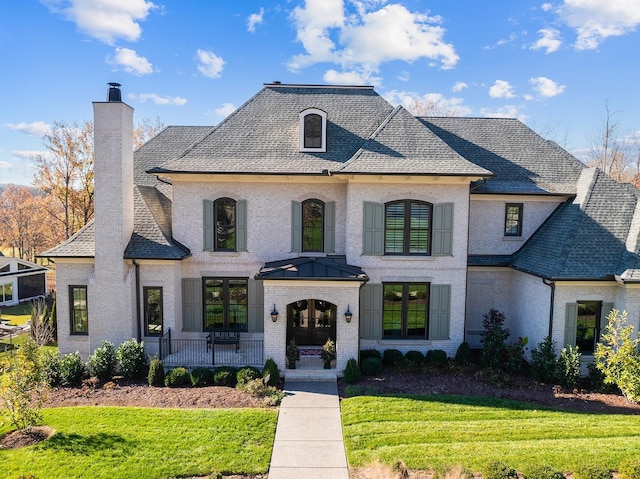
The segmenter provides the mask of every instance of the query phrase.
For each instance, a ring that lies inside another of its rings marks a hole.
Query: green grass
[[[3,320],[9,321],[9,324],[15,326],[22,326],[31,319],[31,308],[29,303],[22,304],[10,307],[5,307],[1,308],[1,316]]]
[[[263,473],[268,470],[277,419],[277,411],[264,409],[173,409],[98,407],[44,408],[44,423],[57,431],[50,439],[33,446],[17,450],[0,450],[0,465],[2,477],[15,478],[30,474],[40,478],[60,479],[87,478],[96,479],[133,478],[138,479],[165,478],[175,476],[206,475],[213,472],[234,473]],[[0,427],[0,434],[9,430],[6,425]]]
[[[410,469],[441,470],[458,464],[478,472],[490,461],[499,460],[524,473],[534,465],[548,464],[562,470],[573,470],[581,463],[595,463],[616,470],[623,460],[635,458],[640,447],[640,415],[592,414],[551,410],[520,402],[490,398],[455,396],[435,396],[373,397],[361,396],[343,400],[341,405],[344,436],[349,464],[356,467],[367,465],[377,460],[389,464],[402,459]]]

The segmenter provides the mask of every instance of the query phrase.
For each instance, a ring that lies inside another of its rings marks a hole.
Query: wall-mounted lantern
[[[346,322],[349,323],[351,322],[353,315],[354,314],[350,311],[350,307],[348,304],[348,308],[344,315],[345,317]]]
[[[271,314],[271,318],[274,323],[277,321],[279,314],[276,308],[274,303],[273,309],[270,314]]]

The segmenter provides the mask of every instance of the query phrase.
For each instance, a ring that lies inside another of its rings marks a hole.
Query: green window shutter
[[[383,289],[382,284],[366,284],[361,288],[360,295],[360,321],[359,325],[360,329],[360,337],[363,339],[380,339],[382,335],[382,305]]]
[[[600,325],[600,334],[604,333],[608,324],[608,316],[613,309],[614,309],[614,305],[613,303],[605,302],[602,307]]]
[[[335,252],[335,201],[325,203],[324,222],[324,253],[331,253]]]
[[[578,314],[578,303],[566,303],[565,328],[565,346],[575,346],[576,344],[577,318]]]
[[[183,331],[202,331],[202,282],[200,278],[182,278],[182,302],[183,324]]]
[[[241,200],[236,202],[236,251],[247,251],[247,200]]]
[[[445,340],[450,338],[450,316],[451,294],[451,285],[431,285],[430,292],[429,315],[429,326],[428,335],[430,340]]]
[[[262,280],[248,279],[248,331],[253,332],[260,333],[264,331],[264,289]]]
[[[448,256],[452,255],[453,225],[453,203],[443,203],[434,205],[433,232],[433,247],[432,254],[435,256]]]
[[[364,202],[363,207],[363,254],[374,255],[380,255],[384,254],[384,205],[379,203],[369,202]]]
[[[302,234],[302,210],[301,203],[296,201],[292,201],[291,220],[291,246],[292,252],[301,252]]]
[[[213,201],[208,200],[204,199],[203,202],[203,251],[214,251],[214,210]]]

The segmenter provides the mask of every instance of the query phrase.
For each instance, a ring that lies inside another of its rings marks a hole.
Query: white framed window
[[[300,123],[299,127],[300,133],[300,152],[326,152],[326,136],[327,114],[322,110],[311,108],[301,112],[299,118]]]

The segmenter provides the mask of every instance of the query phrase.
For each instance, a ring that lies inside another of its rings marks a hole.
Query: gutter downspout
[[[548,279],[543,278],[543,283],[551,288],[550,306],[549,321],[549,328],[548,335],[550,339],[552,337],[553,327],[554,308],[555,294],[555,282],[547,280]]]
[[[142,341],[141,313],[140,302],[140,282],[139,265],[134,258],[132,262],[135,268],[135,277],[136,299],[136,323],[137,341],[140,342]]]

